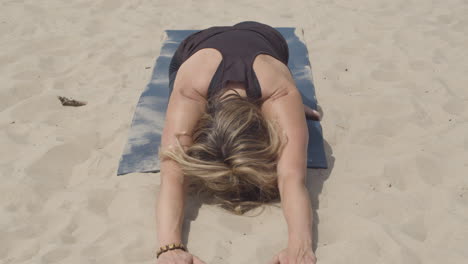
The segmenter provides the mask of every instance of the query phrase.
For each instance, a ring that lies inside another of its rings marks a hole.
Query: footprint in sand
[[[451,97],[442,107],[447,113],[453,115],[457,115],[461,114],[465,111],[466,105],[465,107],[466,103],[463,99],[455,97]]]
[[[427,230],[424,224],[424,213],[418,213],[414,212],[413,214],[405,216],[407,217],[407,218],[400,227],[401,230],[406,234],[412,238],[418,241],[422,242],[426,239],[427,235]]]
[[[110,204],[114,198],[116,194],[116,192],[112,190],[100,189],[95,189],[90,191],[89,191],[87,195],[88,199],[88,209],[96,214],[103,216],[107,216],[107,211]]]
[[[18,263],[22,262],[25,263],[30,263],[30,259],[39,254],[40,250],[40,243],[38,239],[29,239],[31,240],[22,241],[10,250],[9,255],[9,256],[13,256],[17,264]],[[12,240],[10,243],[14,243]],[[2,264],[3,262],[0,261]]]
[[[408,175],[401,167],[401,163],[397,162],[393,163],[391,162],[387,162],[384,166],[383,177],[391,186],[398,189],[402,191],[405,191],[407,187],[406,178]]]
[[[430,72],[428,71],[432,70],[433,65],[431,63],[421,60],[416,60],[409,62],[409,65],[412,70],[420,72],[423,71]]]
[[[137,238],[137,239],[131,242],[121,250],[123,258],[125,261],[125,263],[134,263],[136,262],[141,263],[150,261],[153,257],[153,250],[148,243],[147,243],[140,237]]]
[[[423,263],[421,260],[414,251],[404,246],[400,248],[401,260],[402,261],[398,263],[405,264],[421,264]]]
[[[85,146],[75,143],[67,143],[52,148],[48,151],[39,159],[30,166],[26,168],[26,173],[27,177],[25,180],[32,183],[34,189],[41,195],[46,197],[52,194],[56,191],[65,188],[71,175],[74,166],[79,164],[85,160],[89,155],[90,150]]]
[[[119,9],[125,1],[121,0],[103,0],[105,1],[101,1],[101,2],[97,7],[98,10],[94,10],[94,11],[99,12],[104,12],[106,13],[116,11],[116,9]]]
[[[29,99],[20,101],[12,108],[11,113],[11,118],[19,122],[40,122],[44,120],[48,113],[55,112],[62,113],[63,107],[57,97],[50,95],[39,95]]]
[[[432,62],[436,64],[440,64],[446,62],[447,60],[447,59],[443,51],[439,49],[435,49],[433,53],[432,60]]]
[[[231,255],[231,249],[229,246],[228,242],[224,242],[226,243],[217,243],[214,252],[216,252],[216,255],[209,261],[206,263],[221,264],[226,264],[228,259]]]
[[[8,88],[0,91],[0,112],[11,106],[21,102],[33,96],[40,94],[44,90],[44,86],[42,82],[21,81],[16,83],[9,89]]]
[[[410,116],[411,120],[413,120],[415,124],[416,124],[422,128],[426,128],[434,124],[432,117],[423,107],[420,102],[419,103],[416,99],[412,98],[411,103],[413,107],[413,111]]]
[[[70,255],[71,251],[69,249],[63,248],[57,248],[50,251],[43,255],[41,259],[43,264],[59,263]]]
[[[80,255],[84,258],[85,258],[89,260],[95,260],[97,259],[104,254],[105,249],[101,246],[94,242],[95,243],[86,246],[80,251]]]
[[[76,218],[72,218],[72,219],[68,224],[68,225],[61,233],[60,238],[61,236],[61,241],[66,244],[73,244],[76,242],[76,238],[73,234],[74,231],[80,226],[78,226]]]
[[[390,82],[397,81],[400,79],[400,75],[397,70],[397,68],[394,64],[393,62],[385,62],[378,65],[377,69],[373,70],[370,74],[373,79],[377,81],[386,82]]]
[[[414,160],[416,165],[421,179],[428,184],[433,186],[438,185],[442,183],[441,172],[438,162],[440,161],[438,159],[430,156],[423,156],[421,155],[416,157],[415,158]]]
[[[34,224],[28,223],[29,224],[25,224],[25,226],[19,228],[11,233],[12,237],[14,237],[16,241],[17,240],[27,240],[31,239],[36,238],[41,235],[43,231],[39,225],[38,224]]]

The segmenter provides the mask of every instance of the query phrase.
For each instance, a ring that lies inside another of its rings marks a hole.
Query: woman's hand
[[[306,117],[306,119],[314,120],[316,121],[320,121],[321,119],[321,114],[317,111],[304,104],[304,109]]]
[[[157,260],[156,264],[207,264],[201,260],[196,256],[190,253],[180,249],[176,249],[174,250],[170,250],[161,254]]]
[[[317,260],[316,256],[313,252],[311,247],[293,246],[288,246],[288,248],[284,249],[277,254],[273,258],[268,264],[316,264]]]

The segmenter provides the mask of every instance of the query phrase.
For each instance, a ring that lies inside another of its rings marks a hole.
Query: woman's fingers
[[[319,112],[315,110],[304,104],[304,108],[305,114],[307,119],[311,119],[316,121],[320,121],[321,120],[321,116]]]
[[[272,258],[268,264],[280,264],[279,258],[279,254],[276,255]]]

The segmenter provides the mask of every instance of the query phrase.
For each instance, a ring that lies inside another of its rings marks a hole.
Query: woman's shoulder
[[[209,48],[205,48],[200,50],[195,53],[181,65],[176,76],[176,80],[174,82],[174,89],[184,90],[193,90],[206,97],[207,96],[208,88],[209,84],[217,69],[222,59],[222,55],[214,49]]]
[[[267,100],[276,94],[281,91],[285,91],[289,89],[294,89],[296,86],[291,72],[289,68],[284,63],[273,57],[269,55],[265,54],[259,54],[256,58],[253,64],[253,70],[254,70],[261,88],[262,96],[263,100]]]

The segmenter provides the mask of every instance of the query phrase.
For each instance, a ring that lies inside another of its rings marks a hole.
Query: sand
[[[215,25],[230,25],[246,20],[254,20],[276,26],[302,27],[309,52],[318,99],[324,113],[322,124],[330,166],[328,170],[309,170],[307,180],[314,209],[314,248],[320,264],[365,264],[388,263],[413,264],[468,263],[468,94],[467,85],[468,3],[462,0],[436,1],[413,0],[337,1],[144,1],[100,0],[1,1],[0,7],[0,263],[155,263],[154,252],[157,241],[155,230],[154,209],[160,174],[130,174],[118,178],[116,172],[137,100],[148,81],[166,29],[200,29]],[[187,205],[184,238],[190,251],[208,263],[265,263],[287,244],[287,228],[280,208],[270,208],[257,217],[232,216],[219,209],[190,200]],[[56,96],[64,96],[88,102],[83,107],[63,107]]]

